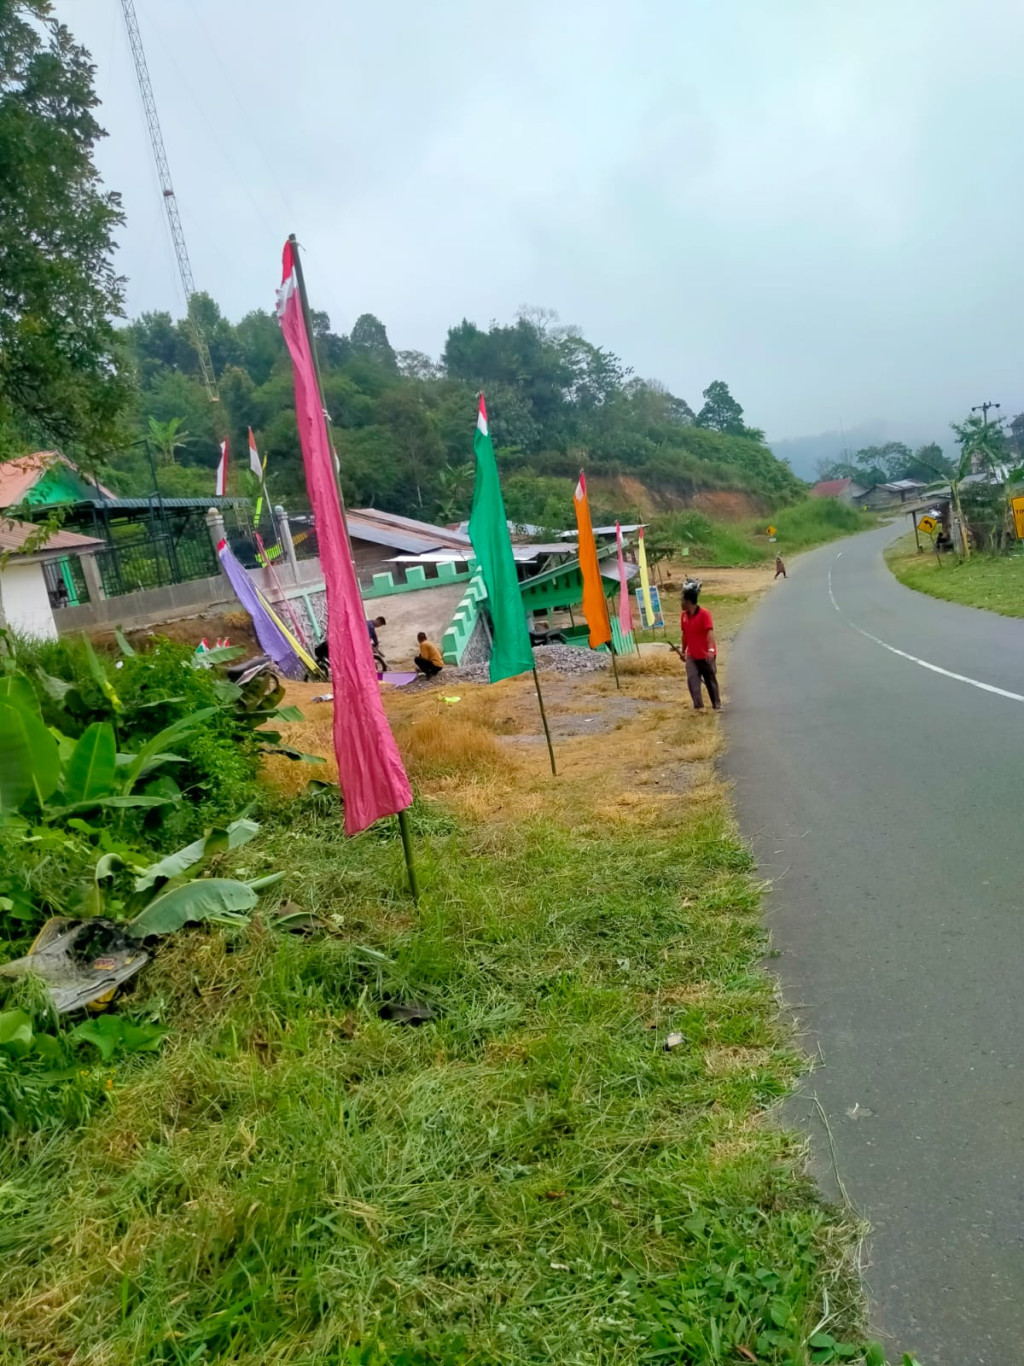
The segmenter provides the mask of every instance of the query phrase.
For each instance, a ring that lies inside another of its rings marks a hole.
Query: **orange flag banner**
[[[574,502],[578,533],[578,554],[583,583],[582,609],[589,628],[589,644],[592,649],[611,643],[612,635],[609,615],[598,558],[586,488],[585,474],[581,471],[574,495]]]

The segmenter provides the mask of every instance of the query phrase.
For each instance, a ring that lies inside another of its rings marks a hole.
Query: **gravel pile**
[[[549,645],[537,646],[534,653],[539,670],[567,674],[582,674],[608,669],[610,665],[610,656],[606,653],[554,643]],[[486,683],[489,679],[489,668],[487,662],[465,667],[446,667],[438,678],[431,682],[436,685],[449,685],[456,682],[475,683]]]

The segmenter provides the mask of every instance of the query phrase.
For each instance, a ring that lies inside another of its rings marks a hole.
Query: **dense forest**
[[[476,393],[483,388],[504,478],[509,516],[547,526],[565,523],[568,504],[566,483],[583,465],[592,475],[630,475],[652,490],[677,500],[707,489],[744,489],[768,507],[792,501],[802,493],[802,483],[767,449],[762,432],[745,424],[742,409],[721,381],[710,384],[697,411],[656,382],[637,379],[618,357],[544,314],[524,311],[511,325],[492,324],[486,331],[466,319],[450,329],[440,361],[418,352],[395,350],[383,323],[368,313],[358,318],[348,336],[335,334],[325,314],[314,314],[314,325],[348,502],[449,522],[467,516],[472,492]],[[253,427],[261,454],[267,453],[269,494],[295,508],[305,501],[290,370],[277,321],[269,312],[255,311],[233,325],[208,296],[193,301],[218,377],[220,402],[211,403],[202,384],[188,326],[165,313],[147,314],[121,331],[138,382],[131,419],[134,439],[148,438],[164,494],[210,493],[219,440],[227,433],[232,454],[230,483],[237,492],[252,492],[256,483],[247,472],[247,427]],[[153,482],[141,443],[104,460],[106,477],[123,493],[147,494]]]

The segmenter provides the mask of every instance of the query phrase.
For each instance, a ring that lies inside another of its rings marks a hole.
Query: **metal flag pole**
[[[552,775],[557,776],[556,764],[552,741],[547,719],[537,668],[535,660],[532,671],[536,689],[541,717],[549,753]]]
[[[311,320],[311,316],[298,243],[295,234],[290,234],[288,240],[292,250],[299,296],[330,447],[336,492],[340,508],[346,544],[345,548],[351,559],[351,553],[344,496],[340,476],[340,470],[333,439],[333,427],[326,403],[321,369]],[[413,855],[411,831],[407,808],[397,813],[408,877],[410,892],[415,904],[420,899]]]

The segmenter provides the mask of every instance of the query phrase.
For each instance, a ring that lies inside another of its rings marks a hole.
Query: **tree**
[[[746,435],[747,429],[743,421],[743,409],[731,394],[725,381],[715,380],[703,392],[704,403],[695,420],[696,426],[734,435]]]
[[[971,414],[961,423],[950,424],[960,447],[960,456],[950,481],[951,493],[961,532],[962,552],[965,559],[969,558],[970,550],[961,497],[961,484],[970,473],[986,473],[992,476],[998,475],[998,465],[1006,456],[1006,440],[999,426],[988,422],[982,417]],[[1009,496],[1008,491],[1005,499],[1007,512]]]
[[[961,449],[961,458],[957,478],[963,478],[970,472],[995,474],[999,465],[1007,459],[1007,440],[999,424],[987,422],[984,418],[971,414],[961,423],[951,425]],[[969,462],[966,468],[962,468],[965,459]]]
[[[910,449],[902,442],[891,441],[886,443],[861,449],[855,453],[854,462],[858,470],[856,477],[869,484],[887,483],[906,476],[905,471],[911,459]]]
[[[912,455],[902,477],[919,480],[929,484],[937,479],[949,479],[954,472],[955,466],[945,455],[938,443],[933,442],[918,447]]]
[[[473,491],[475,471],[470,463],[454,466],[447,464],[438,471],[436,476],[435,515],[440,522],[447,524],[461,520],[468,515]]]
[[[174,465],[177,451],[185,446],[190,435],[182,429],[182,418],[173,416],[167,422],[161,423],[151,416],[148,420],[148,437],[159,464]]]
[[[50,0],[0,0],[0,261],[0,420],[27,433],[93,455],[116,443],[119,418],[130,393],[112,319],[122,312],[122,281],[113,267],[113,232],[123,221],[119,195],[103,191],[93,159],[95,144],[105,135],[91,112],[97,107],[89,55],[54,17]]]
[[[640,380],[613,354],[535,309],[509,325],[493,324],[484,330],[465,320],[449,332],[443,368],[420,353],[393,353],[383,324],[369,313],[359,319],[350,338],[332,334],[328,314],[314,311],[312,320],[345,488],[351,506],[371,504],[388,511],[455,520],[467,513],[478,390],[484,388],[501,470],[523,504],[523,520],[562,525],[571,520],[571,487],[582,462],[596,475],[638,481],[674,499],[707,488],[739,489],[778,506],[801,496],[801,485],[746,426],[737,434],[695,427],[690,405],[655,381]],[[296,429],[293,378],[275,318],[255,311],[233,326],[209,300],[201,300],[202,320],[226,362],[219,370],[220,405],[210,405],[199,379],[187,334],[166,315],[150,315],[124,330],[142,386],[133,417],[139,437],[147,433],[149,417],[163,425],[178,417],[191,439],[159,477],[164,492],[210,489],[218,442],[227,430],[234,453],[244,452],[246,427],[251,425],[267,458],[271,498],[304,503],[306,492]],[[123,492],[148,492],[144,460],[136,451],[113,456],[108,482]],[[632,495],[624,505],[606,507],[612,515],[632,516]]]
[[[1024,461],[1024,413],[1019,413],[1008,422],[1008,440],[1013,450],[1014,457],[1019,463]]]
[[[385,325],[373,315],[366,313],[357,318],[349,338],[352,348],[389,370],[397,370],[397,363],[395,353],[389,341]]]

